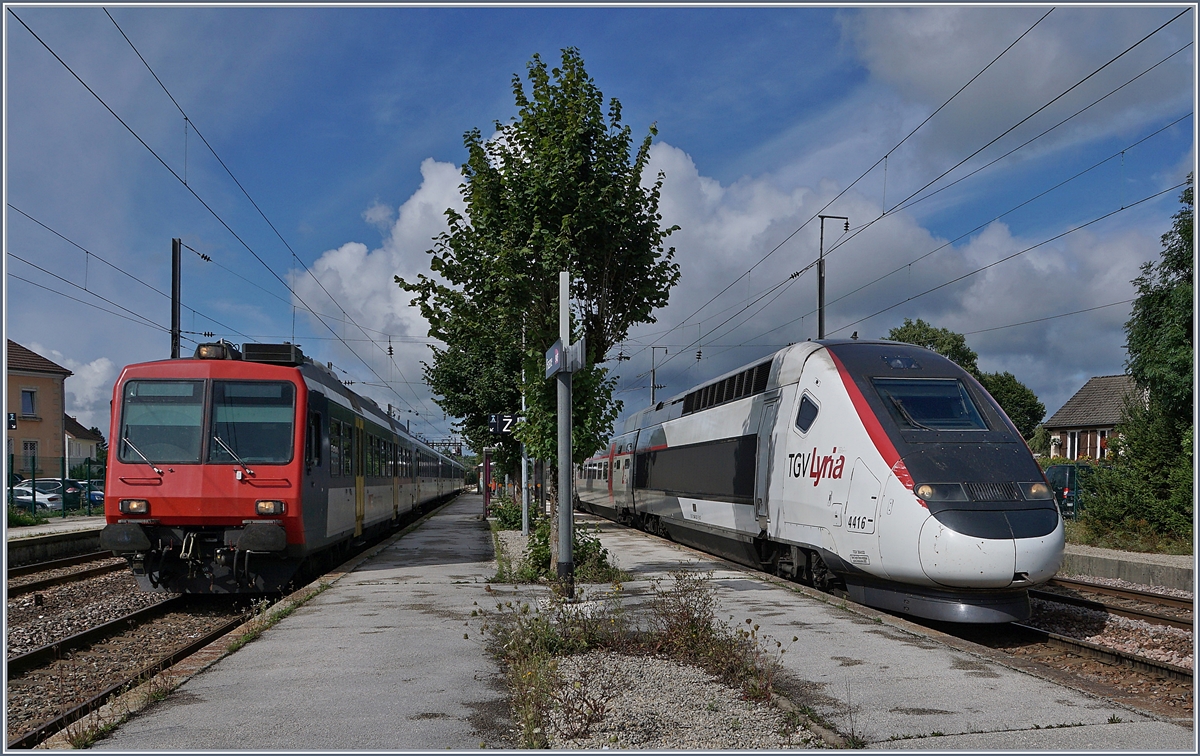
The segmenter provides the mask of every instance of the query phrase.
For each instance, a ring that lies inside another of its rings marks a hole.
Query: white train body
[[[860,603],[928,618],[959,622],[1000,622],[1025,619],[1030,614],[1026,588],[1049,580],[1061,566],[1064,530],[1051,490],[1015,427],[981,385],[955,364],[931,351],[895,342],[825,341],[801,343],[633,415],[607,448],[576,470],[576,493],[583,507],[744,563],[830,590],[841,590]]]

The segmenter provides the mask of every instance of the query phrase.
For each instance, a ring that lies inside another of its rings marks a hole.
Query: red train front
[[[306,551],[302,501],[305,456],[303,425],[309,393],[298,368],[231,359],[233,347],[226,344],[202,345],[194,359],[168,360],[126,367],[114,388],[110,455],[106,485],[106,527],[101,534],[101,547],[127,556],[142,589],[200,593],[272,591],[287,585],[301,564]]]

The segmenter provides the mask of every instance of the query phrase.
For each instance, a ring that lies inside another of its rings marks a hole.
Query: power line
[[[1085,169],[1018,204],[952,239],[876,278],[830,301],[827,305],[832,305],[889,277],[902,270],[911,266],[967,237],[1000,219],[1098,168],[1193,115],[1187,113],[1144,137]],[[760,334],[764,335],[792,324],[815,313],[815,308],[801,316],[788,321]]]
[[[1133,298],[1107,304],[1046,317],[999,326],[967,332],[961,335],[970,335],[1015,327],[1029,324],[1047,321],[1055,319],[1112,307],[1133,302]]]
[[[39,226],[80,250],[90,257],[94,257],[99,261],[166,298],[171,300],[171,296],[147,282],[89,250],[41,221],[18,208],[10,202],[9,207]],[[180,304],[194,313],[228,330],[251,340],[253,339],[235,330],[231,327],[188,305],[182,303]],[[81,288],[94,296],[100,296],[86,287],[80,287],[72,283],[71,285]],[[49,271],[42,271],[54,276]]]
[[[869,174],[894,151],[902,145],[981,75],[993,65],[1043,21],[1055,8],[1051,8],[1020,35],[982,69],[924,120],[874,163],[792,232],[772,248],[747,270],[747,275],[768,259],[780,248]],[[678,325],[667,331],[668,333],[680,327],[735,285],[743,277],[740,276],[685,318]]]
[[[32,285],[65,298],[137,324],[164,332],[169,333],[170,329],[143,318],[139,316],[135,318],[112,311],[95,304],[69,295],[61,291],[30,280],[13,273],[9,273],[9,277]]]
[[[105,8],[104,11],[121,34],[185,119],[185,128],[189,124],[227,174],[275,234],[288,250],[294,260],[304,269],[330,300],[352,324],[366,335],[366,330],[342,307],[310,268],[301,260],[292,247],[216,152],[176,100],[171,94],[168,89],[120,26]],[[303,302],[293,289],[288,285],[289,290],[297,300]],[[427,410],[423,402],[414,391],[413,396]],[[315,311],[305,305],[314,316],[321,318]],[[397,366],[397,370],[403,375],[403,371]],[[376,376],[383,380],[377,372]],[[382,346],[375,344],[382,350]],[[361,360],[361,356],[354,354]]]
[[[1037,248],[1120,213],[1185,186],[1186,181],[1160,191],[1060,233],[1043,241],[1020,250],[993,262],[907,298],[872,314],[846,324],[830,333],[836,333],[909,302],[983,271]]]
[[[185,180],[118,115],[61,57],[14,12],[12,7],[6,8],[52,56],[155,158],[265,269],[273,276],[311,313],[332,333],[337,334],[295,291],[291,286],[270,267],[195,190],[190,187]],[[373,373],[382,381],[382,376],[348,344],[343,341],[343,345]],[[408,402],[392,389],[396,396],[407,404]]]
[[[1096,69],[1079,81],[1069,87],[1061,93],[1035,110],[994,138],[973,152],[927,183],[915,192],[912,193],[894,207],[892,211],[903,206],[917,195],[960,166],[990,146],[994,144],[1002,138],[1035,116],[1060,99],[1092,78],[1111,65],[1134,49],[1169,25],[1187,12],[1187,8],[1175,16],[1127,48]],[[876,221],[881,219],[887,215],[888,211],[885,206],[883,209],[883,214],[878,218],[871,221],[855,230],[855,232],[849,236],[840,240],[834,244],[830,251],[843,245],[867,228],[874,224]],[[805,223],[801,225],[798,229],[787,237],[778,245],[771,250],[749,270],[752,270],[764,261],[785,242],[791,238],[812,220],[810,217]],[[849,186],[841,193],[822,208],[822,211],[831,205],[837,198],[841,196],[853,186],[859,180],[866,175],[865,173]],[[709,304],[730,288],[732,287],[733,283],[731,283],[709,301]],[[1001,53],[1001,56],[1011,48],[1011,44],[1005,51]],[[961,88],[951,99],[957,95],[957,94],[963,90]],[[1176,53],[1171,53],[1173,54],[1166,59],[1168,59],[1180,51],[1176,51]],[[1045,16],[1033,25],[1036,26]],[[921,125],[928,122],[927,118]],[[671,358],[669,358],[664,363],[669,362]],[[1147,70],[1153,70],[1153,66]],[[996,57],[998,61],[1000,56]],[[1033,26],[1029,28],[1032,30]],[[992,65],[990,62],[988,66]],[[994,63],[995,59],[991,62]],[[1012,43],[1016,45],[1016,42]],[[876,164],[878,166],[878,160]],[[707,306],[707,302],[704,306]],[[683,322],[686,322],[686,318]],[[710,335],[712,332],[710,329]],[[1027,34],[1029,30],[1025,33]],[[1017,41],[1019,41],[1019,37]],[[740,280],[740,278],[736,280]],[[690,315],[688,319],[690,319]]]

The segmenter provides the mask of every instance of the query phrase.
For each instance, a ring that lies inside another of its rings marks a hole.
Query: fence
[[[9,508],[20,508],[35,515],[39,513],[53,517],[64,517],[81,514],[93,515],[103,513],[102,495],[106,469],[103,461],[90,458],[83,459],[46,456],[8,454],[6,459],[7,501]],[[42,494],[18,501],[15,495],[14,485],[28,480],[31,486]],[[58,495],[58,501],[45,503],[46,494]],[[93,491],[102,494],[94,499]]]

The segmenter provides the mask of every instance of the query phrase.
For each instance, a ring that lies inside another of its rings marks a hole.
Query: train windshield
[[[292,458],[294,446],[295,389],[291,383],[279,381],[214,381],[212,391],[212,419],[208,447],[208,460],[212,463],[288,463]]]
[[[124,385],[121,432],[117,458],[126,463],[183,463],[200,461],[204,395],[202,381],[181,381],[133,380]]]
[[[987,430],[987,426],[960,379],[931,379],[873,378],[872,382],[895,422],[904,430],[935,430],[940,431]]]

